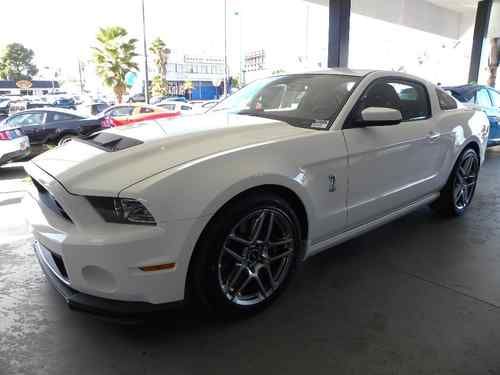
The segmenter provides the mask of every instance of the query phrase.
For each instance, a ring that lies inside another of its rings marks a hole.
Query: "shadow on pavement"
[[[24,169],[24,164],[22,163],[11,163],[13,164],[8,164],[0,167],[0,183],[4,180],[22,179],[27,177],[27,176]]]

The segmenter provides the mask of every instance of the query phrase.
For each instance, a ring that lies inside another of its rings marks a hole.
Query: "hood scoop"
[[[95,134],[83,139],[77,139],[76,142],[83,142],[98,148],[104,151],[109,152],[114,152],[123,150],[139,145],[143,143],[143,141],[133,138],[129,138],[124,136],[120,134],[110,133],[103,132]]]

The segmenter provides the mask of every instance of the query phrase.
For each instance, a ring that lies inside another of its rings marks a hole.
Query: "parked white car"
[[[126,313],[163,308],[165,303],[192,300],[221,314],[254,312],[268,304],[283,291],[299,263],[311,256],[427,204],[447,215],[462,215],[473,198],[480,166],[484,159],[489,126],[485,113],[461,107],[453,100],[439,104],[436,85],[412,76],[394,72],[337,70],[280,76],[256,81],[220,103],[207,114],[105,131],[85,140],[77,140],[40,155],[26,167],[37,188],[25,203],[35,239],[35,252],[45,272],[72,307],[101,312]]]
[[[180,113],[182,115],[189,115],[194,114],[193,110],[193,106],[189,104],[184,102],[174,101],[167,101],[169,100],[158,103],[156,106],[164,109],[170,112]]]
[[[0,166],[9,162],[18,160],[28,156],[31,152],[29,138],[23,134],[19,128],[8,128],[0,122]]]

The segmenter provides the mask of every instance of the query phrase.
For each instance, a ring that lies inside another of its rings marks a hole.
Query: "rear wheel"
[[[211,311],[234,315],[253,313],[269,304],[284,290],[302,257],[302,241],[299,221],[295,213],[288,203],[278,195],[264,193],[250,196],[235,202],[224,209],[211,221],[198,244],[190,272],[190,289],[195,299]]]
[[[449,216],[462,216],[472,200],[475,192],[480,166],[480,161],[477,152],[471,148],[466,148],[459,157],[450,176],[446,185],[441,192],[439,199],[433,203],[432,207],[442,214]]]

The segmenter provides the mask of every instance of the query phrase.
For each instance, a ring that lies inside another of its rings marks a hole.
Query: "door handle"
[[[441,134],[435,131],[431,131],[428,136],[429,141],[432,142],[433,142],[439,139],[441,135]]]

